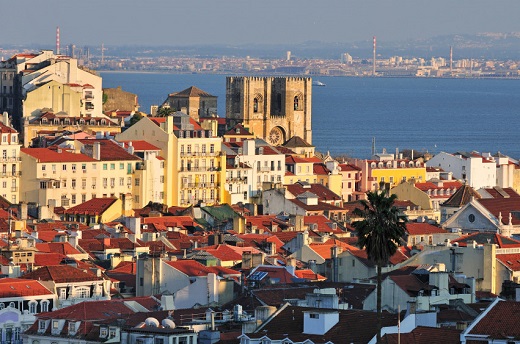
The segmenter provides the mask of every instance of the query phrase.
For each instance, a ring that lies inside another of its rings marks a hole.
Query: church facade
[[[226,77],[226,116],[231,127],[241,122],[246,127],[257,137],[261,138],[273,145],[280,145],[293,136],[298,136],[304,139],[307,143],[312,144],[311,114],[312,84],[311,78],[303,77]]]

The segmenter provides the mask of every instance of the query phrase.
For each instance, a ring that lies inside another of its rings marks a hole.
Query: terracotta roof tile
[[[520,302],[510,301],[498,301],[488,312],[484,317],[479,320],[469,332],[470,335],[482,335],[486,336],[486,340],[495,339],[503,339],[507,341],[514,339],[520,339],[520,326],[518,326],[518,318],[520,314]]]
[[[90,200],[75,206],[64,211],[65,214],[78,215],[101,215],[111,206],[119,199],[116,198],[94,198]]]
[[[3,278],[0,281],[0,298],[8,298],[21,297],[41,295],[52,295],[54,294],[39,282],[40,281],[29,279]]]
[[[46,281],[53,281],[56,283],[81,282],[86,281],[91,281],[102,280],[102,278],[95,275],[89,271],[87,271],[66,265],[56,265],[52,266],[45,266],[24,275],[20,278],[28,279],[32,279]]]

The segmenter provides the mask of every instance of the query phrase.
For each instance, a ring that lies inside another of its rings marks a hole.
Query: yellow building
[[[221,138],[214,136],[214,132],[210,130],[205,130],[185,113],[177,112],[168,117],[154,118],[145,117],[124,132],[116,136],[118,141],[133,140],[144,140],[160,148],[162,156],[165,160],[165,181],[166,185],[164,203],[170,206],[184,206],[196,204],[200,201],[210,204],[221,203],[224,199],[224,191],[222,184],[226,175],[226,157],[221,148],[222,142]]]
[[[73,148],[52,150],[47,148],[21,148],[21,155],[23,171],[20,195],[21,200],[25,202],[36,202],[43,206],[51,206],[68,208],[95,198],[117,197],[123,201],[124,210],[132,209],[136,205],[141,205],[134,198],[135,191],[134,186],[140,186],[140,181],[136,175],[136,171],[142,162],[140,158],[131,154],[112,140],[75,140]]]
[[[380,183],[388,184],[392,188],[401,183],[409,180],[426,181],[426,168],[422,159],[410,160],[401,158],[395,159],[393,154],[388,154],[384,153],[382,154],[374,155],[373,159],[368,160],[354,159],[350,161],[351,164],[361,169],[361,192],[378,190]]]

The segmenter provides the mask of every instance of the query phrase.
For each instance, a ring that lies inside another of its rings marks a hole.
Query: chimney
[[[133,155],[135,150],[135,148],[134,148],[132,143],[131,140],[128,144],[128,153]]]
[[[101,148],[100,147],[101,145],[99,141],[95,141],[93,145],[93,151],[92,155],[93,159],[100,161],[100,157],[101,151],[100,153]]]

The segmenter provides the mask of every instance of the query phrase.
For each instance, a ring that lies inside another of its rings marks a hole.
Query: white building
[[[496,185],[497,181],[497,167],[494,158],[489,154],[481,154],[477,152],[458,152],[453,154],[442,152],[434,156],[434,157],[425,164],[429,167],[439,167],[446,171],[452,172],[454,178],[467,182],[472,187],[476,189],[484,187],[492,187]]]
[[[17,131],[10,126],[9,116],[7,112],[4,112],[0,124],[0,153],[1,151],[0,160],[1,167],[0,174],[0,184],[1,196],[13,204],[19,203],[20,187],[21,166],[20,163],[20,149],[21,145],[19,141],[19,135]]]

